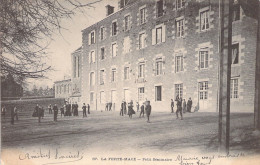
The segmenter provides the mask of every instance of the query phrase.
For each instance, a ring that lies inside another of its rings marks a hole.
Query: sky
[[[52,38],[53,40],[49,46],[48,50],[49,54],[48,53],[49,59],[49,63],[54,71],[49,72],[45,75],[49,79],[32,80],[28,80],[29,84],[29,89],[33,87],[33,85],[40,86],[44,88],[47,86],[52,87],[55,81],[63,80],[65,75],[65,79],[71,75],[71,53],[77,49],[82,45],[82,35],[81,31],[91,25],[101,20],[106,17],[106,11],[105,6],[108,4],[115,7],[115,11],[117,12],[118,0],[103,0],[94,4],[94,8],[87,8],[83,13],[79,11],[70,19],[62,20],[61,25],[68,30],[62,30],[60,35],[58,31],[54,33]],[[82,0],[83,3],[96,1],[94,0]]]

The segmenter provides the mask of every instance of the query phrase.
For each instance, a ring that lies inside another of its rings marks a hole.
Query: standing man
[[[125,116],[127,113],[126,101],[124,101],[123,109]]]
[[[174,102],[172,98],[171,101],[171,113],[174,113]]]
[[[122,101],[120,111],[120,116],[123,116],[124,103],[124,101]]]
[[[49,113],[50,114],[52,114],[52,107],[51,103],[48,107]],[[38,105],[38,104],[37,103],[37,105]]]
[[[182,100],[181,96],[180,99],[177,95],[176,99],[177,105],[177,109],[176,113],[177,119],[179,118],[178,115],[179,112],[181,116],[181,120],[183,120],[182,111]]]
[[[37,108],[35,108],[38,119],[38,123],[42,122],[41,121],[42,113],[42,108],[40,106],[38,106],[38,105],[37,103],[37,106],[39,107]]]
[[[144,118],[144,113],[145,105],[144,107],[145,103],[143,103],[141,107],[140,117],[139,115],[140,118],[142,114]]]
[[[88,110],[88,114],[90,114],[90,105],[88,104],[87,106]]]
[[[186,113],[186,109],[187,111],[186,106],[186,102],[184,98],[183,100],[183,113]]]
[[[187,103],[187,112],[191,112],[192,102],[191,97],[190,97]]]
[[[62,114],[64,117],[64,107],[66,107],[65,104],[64,106],[61,106],[60,110],[61,116],[62,118]]]
[[[75,116],[78,116],[78,105],[76,101],[75,104]]]
[[[152,109],[150,103],[150,101],[146,101],[146,105],[145,109],[147,117],[147,122],[150,123],[149,117],[150,119],[151,109]]]
[[[136,102],[137,113],[139,110],[139,102]]]
[[[84,102],[82,107],[83,113],[83,118],[86,117],[87,117],[86,110],[87,107]]]
[[[57,121],[58,109],[57,105],[56,104],[53,106],[54,116],[54,121]]]

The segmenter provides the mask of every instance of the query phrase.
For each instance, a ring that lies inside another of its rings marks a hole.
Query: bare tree
[[[85,8],[94,7],[91,5],[103,0],[89,0],[84,4],[76,0],[0,0],[0,43],[1,65],[1,74],[5,75],[10,74],[23,77],[36,78],[43,77],[45,72],[51,69],[51,68],[45,61],[48,46],[53,32],[57,30],[59,31],[63,28],[60,24],[62,19],[71,18],[71,16],[75,14],[75,10],[79,8],[82,12]]]

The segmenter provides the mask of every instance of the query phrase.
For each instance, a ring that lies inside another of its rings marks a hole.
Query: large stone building
[[[144,0],[119,0],[119,10],[113,14],[114,7],[107,5],[107,17],[100,21],[88,27],[82,31],[82,48],[72,54],[74,78],[80,92],[81,102],[90,103],[91,109],[95,109],[99,110],[104,109],[106,102],[112,102],[115,110],[119,111],[122,100],[130,101],[130,100],[142,102],[147,99],[150,100],[154,111],[169,111],[170,107],[170,100],[178,95],[183,98],[187,99],[191,97],[193,101],[193,105],[199,107],[199,111],[209,111],[216,112],[218,105],[218,81],[219,47],[219,1],[215,0],[156,0],[152,1]],[[233,10],[232,53],[231,104],[231,111],[240,111],[253,112],[253,108],[255,85],[255,67],[257,22],[254,11],[247,3],[252,1],[235,1]]]

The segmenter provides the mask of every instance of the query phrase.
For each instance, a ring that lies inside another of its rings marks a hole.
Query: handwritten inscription
[[[245,154],[243,153],[236,153],[234,154],[230,154],[226,155],[216,154],[199,156],[193,155],[195,156],[184,155],[178,154],[180,155],[169,157],[164,158],[162,157],[111,157],[92,157],[91,161],[103,161],[101,162],[110,161],[118,161],[124,162],[128,161],[135,162],[141,161],[146,162],[172,162],[173,164],[184,165],[209,165],[214,164],[214,160],[221,159],[234,159],[236,158],[245,156]],[[73,162],[83,160],[84,156],[88,157],[85,155],[80,151],[71,151],[63,152],[58,149],[52,150],[44,150],[40,149],[37,151],[30,152],[24,153],[19,155],[19,160],[24,161],[22,160],[39,159],[49,160],[51,161],[56,160],[55,164],[60,163],[69,162]],[[53,164],[51,163],[46,163],[45,165],[49,164]]]

